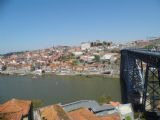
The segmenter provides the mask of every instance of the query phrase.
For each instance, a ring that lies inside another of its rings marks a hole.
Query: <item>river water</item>
[[[1,75],[0,78],[0,103],[2,103],[7,100],[12,98],[27,99],[39,99],[43,101],[45,105],[53,104],[58,103],[62,103],[62,104],[85,99],[98,100],[100,96],[105,95],[105,96],[109,96],[115,101],[121,101],[120,86],[120,84],[119,79],[108,78],[100,77],[94,77],[74,76],[62,76],[48,75],[35,77],[31,76],[15,76],[17,75],[7,76]]]

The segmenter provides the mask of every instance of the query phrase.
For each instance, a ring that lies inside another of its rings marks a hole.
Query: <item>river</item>
[[[27,99],[39,99],[43,101],[45,105],[53,104],[58,103],[67,103],[79,100],[85,99],[98,100],[100,96],[105,95],[105,96],[109,96],[115,101],[121,101],[120,86],[120,84],[119,79],[114,78],[98,77],[75,76],[59,76],[51,75],[39,76],[35,78],[32,76],[21,76],[11,75],[13,76],[0,75],[0,103],[2,103],[7,100],[12,98]]]

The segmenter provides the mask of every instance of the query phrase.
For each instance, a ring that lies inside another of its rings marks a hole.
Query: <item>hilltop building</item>
[[[85,50],[90,49],[91,45],[91,43],[89,42],[85,42],[81,43],[81,50]]]

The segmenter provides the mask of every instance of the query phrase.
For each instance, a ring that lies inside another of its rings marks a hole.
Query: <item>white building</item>
[[[0,71],[2,71],[2,65],[0,65]]]
[[[38,69],[34,71],[34,74],[37,75],[42,75],[42,69]]]
[[[86,56],[88,55],[84,56],[86,55],[82,56],[81,57],[80,59],[87,62],[92,62],[95,58],[95,56]]]
[[[102,56],[101,59],[102,60],[106,61],[110,61],[110,60],[112,56],[111,54],[106,54]]]
[[[77,57],[78,57],[84,54],[82,53],[84,52],[71,52]]]
[[[102,61],[111,61],[113,62],[118,58],[116,57],[117,53],[108,53],[104,55],[100,58]]]
[[[81,50],[85,50],[90,49],[91,45],[91,43],[89,42],[84,42],[86,43],[81,43]]]

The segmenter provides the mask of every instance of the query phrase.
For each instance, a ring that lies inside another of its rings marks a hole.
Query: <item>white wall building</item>
[[[91,43],[89,42],[84,42],[86,43],[81,43],[81,50],[85,50],[90,49],[91,45]]]
[[[0,65],[0,71],[2,71],[2,65]]]
[[[77,57],[78,57],[84,54],[82,53],[84,52],[71,52]]]
[[[95,56],[90,56],[84,55],[83,57],[82,55],[80,59],[87,62],[92,62],[95,58]]]
[[[104,55],[100,58],[102,61],[111,61],[113,62],[118,58],[116,57],[117,53],[108,53]]]
[[[102,56],[101,59],[101,60],[105,60],[105,61],[109,60],[109,62],[112,56],[111,54],[106,54]]]

